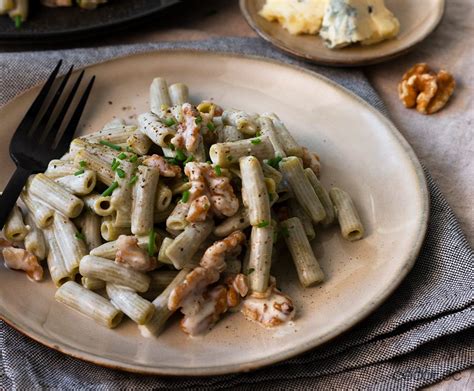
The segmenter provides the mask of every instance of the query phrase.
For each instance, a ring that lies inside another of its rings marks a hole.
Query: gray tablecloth
[[[432,383],[474,364],[472,345],[473,337],[473,253],[452,212],[430,175],[426,172],[431,199],[431,209],[427,236],[414,268],[393,295],[374,313],[352,330],[331,343],[288,361],[247,374],[200,378],[153,377],[128,374],[85,363],[43,347],[0,322],[0,379],[2,388],[28,389],[32,388],[83,389],[177,389],[185,388],[212,389],[228,388],[269,390],[344,389],[411,389]],[[195,48],[261,55],[313,69],[353,91],[388,116],[383,103],[359,70],[338,70],[308,65],[285,56],[258,39],[224,38],[198,42],[180,42],[44,52],[3,54],[0,58],[0,104],[4,104],[22,91],[44,79],[58,59],[64,59],[67,64],[86,65],[127,54],[166,48]]]

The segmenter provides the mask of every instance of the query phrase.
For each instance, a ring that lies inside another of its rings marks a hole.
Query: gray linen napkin
[[[124,373],[80,361],[44,347],[17,332],[0,321],[0,387],[10,389],[50,388],[65,389],[210,389],[222,389],[226,388],[276,390],[337,389],[412,389],[433,383],[474,364],[472,347],[474,318],[473,313],[473,253],[450,207],[429,174],[425,171],[431,197],[431,208],[427,236],[414,268],[393,295],[374,313],[356,327],[335,340],[296,358],[247,374],[200,378],[196,377],[184,378],[143,376]],[[388,114],[383,103],[360,71],[325,68],[306,64],[281,54],[259,39],[247,38],[221,38],[196,42],[179,42],[27,53],[11,53],[0,56],[0,104],[4,104],[19,93],[45,79],[54,64],[60,59],[77,66],[86,65],[129,54],[162,49],[185,48],[232,52],[264,56],[315,70],[353,91],[385,114]]]

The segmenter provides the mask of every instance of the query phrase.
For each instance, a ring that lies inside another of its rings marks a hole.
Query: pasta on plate
[[[240,311],[245,317],[266,327],[276,327],[293,319],[297,310],[291,298],[277,288],[278,282],[272,274],[275,246],[285,243],[293,260],[301,286],[307,289],[324,281],[324,274],[313,252],[310,241],[317,237],[317,231],[338,221],[342,237],[350,241],[362,239],[364,229],[353,201],[346,192],[338,188],[326,190],[319,180],[320,168],[319,156],[298,144],[279,117],[273,113],[255,114],[236,109],[223,108],[212,101],[203,101],[196,105],[189,102],[188,87],[181,83],[170,85],[162,78],[155,78],[150,86],[150,111],[139,116],[136,124],[126,124],[123,120],[115,119],[96,132],[73,140],[68,153],[60,159],[51,161],[46,171],[30,177],[21,195],[22,206],[13,209],[3,231],[5,237],[0,243],[6,265],[12,269],[24,270],[33,281],[44,278],[41,261],[45,260],[51,279],[56,286],[56,300],[110,328],[116,327],[125,316],[135,322],[144,336],[158,336],[173,313],[182,311],[181,329],[189,335],[202,334],[211,328],[226,313]]]

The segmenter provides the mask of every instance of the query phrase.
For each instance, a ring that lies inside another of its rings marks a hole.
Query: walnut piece
[[[213,213],[220,217],[225,216],[229,217],[234,215],[238,210],[239,206],[239,202],[234,192],[229,178],[221,173],[218,174],[211,164],[207,163],[190,162],[185,165],[185,173],[188,177],[191,184],[189,201],[191,206],[186,218],[190,222],[205,221],[209,212]]]
[[[171,164],[163,157],[155,154],[151,156],[144,159],[143,164],[149,167],[156,168],[159,170],[160,176],[167,177],[181,177],[181,168],[177,165]]]
[[[265,293],[252,294],[252,295],[244,300],[241,311],[247,319],[254,321],[267,328],[274,327],[289,322],[295,316],[295,309],[292,300],[286,295],[279,291],[276,287],[276,280],[271,276],[270,285]]]
[[[443,70],[436,74],[432,72],[426,63],[417,64],[404,74],[401,82],[398,87],[399,97],[403,104],[408,108],[412,108],[416,107],[417,111],[423,114],[432,114],[441,110],[446,104],[453,93],[455,88],[455,80],[451,74]]]
[[[185,149],[190,152],[194,152],[197,148],[201,140],[200,130],[201,126],[200,122],[196,119],[199,117],[199,112],[192,105],[188,103],[184,103],[181,108],[183,116],[184,121],[179,124],[176,135],[172,138],[171,143],[177,148],[181,149]]]
[[[24,249],[14,247],[13,243],[0,237],[0,247],[3,247],[2,253],[6,266],[11,269],[17,270],[21,270],[25,271],[29,278],[33,279],[35,281],[39,281],[43,279],[43,269],[38,260],[36,256]]]
[[[137,271],[141,271],[145,272],[153,270],[157,268],[157,262],[155,258],[150,256],[147,251],[139,247],[137,238],[133,236],[120,235],[117,241],[118,250],[114,262],[120,265]]]
[[[219,280],[221,272],[225,270],[226,264],[225,260],[229,256],[234,256],[236,252],[241,250],[241,245],[246,239],[244,234],[240,231],[236,231],[224,239],[216,242],[207,249],[198,266],[186,276],[185,280],[172,291],[168,300],[168,307],[172,312],[180,308],[184,316],[181,322],[181,327],[184,332],[191,335],[200,334],[214,325],[223,313],[240,304],[240,297],[244,297],[249,292],[246,277],[241,274],[228,276],[222,284],[209,288],[213,284]]]

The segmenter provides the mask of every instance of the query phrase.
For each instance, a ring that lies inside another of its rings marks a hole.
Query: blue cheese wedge
[[[278,21],[289,33],[294,35],[303,34],[316,34],[320,29],[328,0],[267,0],[264,6],[260,12],[260,15],[269,21]]]
[[[400,26],[399,22],[395,16],[386,8],[383,0],[330,0],[326,8],[320,32],[320,36],[324,39],[326,46],[330,48],[340,48],[355,43],[360,43],[364,45],[368,45],[392,38],[398,34]]]

